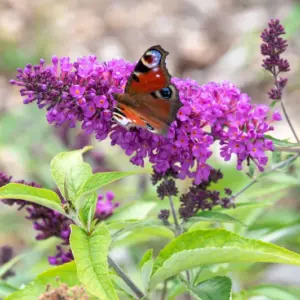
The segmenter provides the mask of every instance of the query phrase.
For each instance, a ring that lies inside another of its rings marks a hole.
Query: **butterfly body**
[[[137,64],[127,83],[124,94],[113,94],[117,104],[113,114],[114,120],[124,126],[129,127],[135,126],[145,128],[154,133],[165,135],[169,126],[176,118],[177,113],[182,104],[179,99],[177,87],[170,83],[171,77],[167,70],[165,63],[165,59],[168,53],[160,46],[153,46],[147,50]]]

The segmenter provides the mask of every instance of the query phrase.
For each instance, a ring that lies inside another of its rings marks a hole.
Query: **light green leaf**
[[[276,230],[273,231],[262,236],[260,239],[266,242],[273,242],[271,243],[277,242],[281,239],[286,239],[291,237],[294,236],[296,237],[299,236],[300,228],[300,224],[295,224],[297,225],[290,226]]]
[[[134,299],[136,298],[136,294],[132,291],[124,281],[119,277],[117,275],[111,274],[110,276],[111,278],[118,287],[124,292],[128,295],[130,295]]]
[[[157,227],[145,227],[137,228],[133,231],[125,234],[113,242],[113,246],[119,247],[130,246],[136,245],[142,243],[149,243],[149,241],[155,240],[159,239],[170,240],[174,238],[174,233],[169,229],[166,227],[161,226]]]
[[[89,146],[80,150],[58,153],[52,160],[50,165],[51,169],[51,174],[59,189],[64,198],[68,198],[74,205],[76,199],[78,195],[79,190],[82,186],[92,175],[92,171],[90,165],[84,162],[82,156],[82,155],[93,147]],[[67,188],[68,195],[66,195],[65,190],[65,185]]]
[[[137,219],[119,220],[112,220],[111,222],[110,217],[109,219],[105,221],[107,227],[111,230],[119,230],[124,228],[130,225],[135,224],[140,222],[141,221]]]
[[[196,299],[203,300],[230,300],[231,298],[231,288],[232,286],[231,279],[227,277],[217,276],[215,277],[210,279],[199,284],[198,286],[194,287],[188,287],[188,289],[192,295],[196,297]]]
[[[113,240],[117,239],[118,238],[127,232],[138,230],[140,230],[144,228],[154,228],[163,231],[169,231],[170,235],[174,235],[174,233],[168,228],[163,225],[161,220],[157,219],[150,219],[146,220],[138,222],[131,224],[124,228],[120,230],[113,234]]]
[[[144,291],[147,292],[148,286],[152,272],[153,266],[153,249],[150,249],[147,251],[146,252],[141,260],[140,264],[141,272],[141,277]]]
[[[3,281],[0,281],[0,298],[5,297],[13,293],[14,292],[18,291],[19,290],[15,287]]]
[[[52,288],[58,287],[57,278],[59,278],[59,283],[64,283],[71,287],[80,284],[77,278],[76,271],[76,266],[74,262],[71,262],[51,269],[41,274],[33,281],[27,285],[22,289],[17,291],[5,298],[5,300],[27,300],[38,299],[39,296],[44,293],[48,284],[51,284]]]
[[[77,267],[77,272],[79,280],[81,281],[89,292],[102,300],[116,300],[118,299],[109,276],[107,257],[108,253],[108,248],[111,242],[109,231],[106,228],[103,223],[100,223],[91,234],[88,234],[78,227],[74,225],[71,226],[71,232],[70,243]]]
[[[148,249],[143,256],[140,262],[140,268],[142,268],[144,264],[153,258],[153,249]]]
[[[299,146],[300,144],[300,143],[292,143],[287,140],[288,139],[281,140],[276,138],[269,135],[264,135],[265,138],[268,139],[272,140],[275,146],[292,147]]]
[[[0,270],[0,278],[9,270],[18,262],[22,259],[24,255],[20,254],[22,255],[19,255],[15,257],[14,257],[7,262],[5,264],[1,265]]]
[[[101,188],[102,187],[125,177],[137,174],[137,172],[106,172],[96,173],[91,176],[85,183],[80,190],[79,194],[80,196],[87,195],[91,193],[95,192]]]
[[[157,204],[157,202],[132,202],[126,205],[123,205],[119,207],[115,210],[113,215],[109,218],[109,221],[116,221],[133,219],[142,220],[150,213],[150,211],[154,209],[154,208]]]
[[[277,285],[261,285],[250,289],[246,291],[244,291],[247,295],[248,296],[265,296],[269,298],[267,299],[278,300],[299,300],[299,296],[294,293],[288,289]]]
[[[188,221],[188,223],[197,223],[201,221],[219,222],[232,223],[238,223],[239,225],[246,226],[245,224],[244,224],[239,220],[227,214],[215,211],[201,211],[200,213],[199,211],[195,217],[191,217]]]
[[[222,229],[214,229],[204,231],[200,230],[190,232],[183,234],[171,242],[163,249],[155,260],[152,277],[150,281],[150,287],[153,288],[160,282],[185,270],[205,265],[220,263],[233,262],[237,263],[242,262],[265,262],[282,263],[300,265],[300,255],[286,249],[267,243],[242,237]]]
[[[146,294],[148,287],[152,272],[153,268],[153,260],[151,259],[145,263],[141,269],[141,276],[143,288]]]
[[[202,282],[217,276],[223,276],[227,275],[229,271],[232,271],[232,265],[228,263],[218,263],[220,264],[216,264],[200,267],[195,277],[194,281],[194,285],[197,285],[201,283]]]
[[[173,286],[169,287],[169,283],[171,282],[168,282],[168,291],[167,300],[174,300],[178,299],[178,296],[184,294],[186,291],[187,293],[187,288],[185,284],[184,285],[181,281],[178,283],[173,284]]]
[[[96,206],[97,204],[98,196],[96,192],[90,194],[85,197],[83,197],[81,198],[85,201],[82,203],[81,204],[77,203],[77,207],[79,207],[79,213],[80,219],[85,225],[86,223],[89,229],[90,227],[95,215]]]
[[[64,214],[64,210],[61,206],[61,201],[58,195],[54,192],[50,190],[39,188],[37,188],[21,184],[15,183],[10,183],[0,188],[0,199],[18,199],[27,201],[35,203],[57,211]]]

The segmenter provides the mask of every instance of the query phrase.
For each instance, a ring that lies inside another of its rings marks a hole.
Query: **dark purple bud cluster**
[[[159,198],[162,199],[167,196],[175,196],[178,194],[178,190],[176,186],[175,181],[171,178],[169,177],[177,178],[177,172],[170,168],[171,169],[169,169],[163,173],[159,173],[154,169],[151,179],[153,185],[155,185],[160,182],[161,182],[157,188],[157,193]]]
[[[167,209],[162,209],[158,215],[158,219],[162,220],[166,226],[169,223],[168,220],[170,216],[170,211]]]
[[[215,206],[220,205],[225,208],[235,207],[231,197],[229,197],[232,193],[231,189],[226,188],[225,193],[227,197],[222,197],[218,191],[208,190],[211,183],[215,183],[222,179],[223,175],[220,170],[212,170],[208,180],[198,185],[194,185],[190,188],[188,192],[182,195],[180,199],[181,205],[179,209],[180,216],[184,219],[187,219],[193,216],[200,210],[211,210]]]
[[[269,91],[269,97],[274,100],[279,100],[282,96],[282,91],[287,83],[287,78],[278,77],[281,72],[287,72],[290,70],[290,66],[289,62],[285,59],[281,58],[281,54],[286,50],[288,45],[286,40],[280,36],[285,34],[285,30],[278,19],[271,19],[269,23],[267,28],[262,32],[261,37],[264,43],[261,46],[261,54],[267,57],[263,61],[262,67],[268,71],[273,75],[275,87]]]

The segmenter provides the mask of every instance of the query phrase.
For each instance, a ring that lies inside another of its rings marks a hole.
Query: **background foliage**
[[[271,84],[271,78],[261,70],[260,42],[259,35],[270,17],[280,17],[286,29],[289,42],[287,55],[292,67],[286,92],[289,114],[299,133],[298,118],[300,107],[297,101],[299,97],[299,56],[300,6],[298,1],[200,1],[176,1],[160,3],[130,0],[121,2],[95,1],[23,1],[3,0],[0,5],[0,170],[19,179],[33,180],[51,190],[55,187],[49,168],[51,159],[60,152],[94,144],[95,148],[84,155],[86,161],[91,163],[94,170],[133,171],[140,170],[130,164],[127,157],[116,147],[112,147],[105,141],[97,144],[94,140],[85,140],[80,134],[79,128],[71,131],[52,128],[48,125],[43,113],[33,106],[22,105],[18,92],[9,86],[8,80],[14,76],[16,67],[24,66],[28,62],[35,63],[43,56],[48,63],[53,52],[59,55],[79,56],[94,53],[103,61],[119,55],[134,62],[149,45],[161,43],[171,54],[168,58],[168,65],[171,73],[179,77],[191,77],[201,83],[212,81],[231,80],[250,95],[254,102],[268,103],[266,92]],[[291,166],[287,166],[283,172],[276,172],[262,180],[237,199],[237,209],[225,211],[232,219],[217,219],[207,215],[199,214],[199,219],[187,225],[190,232],[217,227],[221,227],[243,236],[277,244],[300,254],[299,179],[299,161]],[[0,204],[0,245],[11,245],[16,256],[13,269],[17,276],[8,278],[8,285],[0,285],[1,294],[5,295],[16,286],[36,280],[45,283],[52,275],[46,257],[54,253],[57,242],[54,238],[36,242],[31,222],[25,220],[23,211],[17,212],[15,208]],[[202,282],[214,276],[230,275],[233,283],[234,299],[246,299],[262,294],[268,299],[299,299],[299,266],[240,263],[231,262],[202,268],[197,277],[198,282]],[[122,206],[110,220],[143,219],[148,216],[155,218],[160,209],[168,207],[168,200],[159,201],[147,174],[128,177],[104,187],[101,191],[113,190]],[[159,227],[144,225],[143,230],[136,228],[114,241],[111,255],[140,287],[142,283],[137,265],[148,248],[153,248],[154,257],[173,236],[167,229],[163,230]],[[233,163],[224,164],[215,156],[212,163],[224,171],[224,179],[215,185],[214,189],[222,190],[228,186],[236,193],[251,180],[246,175],[236,171]],[[279,138],[293,138],[287,125],[283,120],[274,135]],[[70,285],[76,284],[75,278],[67,274],[74,274],[74,264],[70,263],[65,275]],[[184,191],[191,182],[180,182],[180,190]],[[174,287],[174,296],[170,295],[168,299],[175,299],[177,291]],[[42,271],[46,271],[44,276],[36,278]],[[279,161],[275,154],[272,162]],[[222,214],[222,208],[215,211]]]

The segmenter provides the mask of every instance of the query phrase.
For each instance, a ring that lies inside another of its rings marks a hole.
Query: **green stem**
[[[284,98],[281,98],[280,104],[281,103],[282,110],[288,123],[291,130],[297,142],[300,142],[300,141],[294,128],[288,115],[285,107],[285,103]]]
[[[282,97],[278,100],[280,100],[282,110],[290,128],[297,142],[300,142],[300,141],[295,130],[289,117],[285,106],[285,101],[283,97]],[[275,69],[273,72],[274,82],[277,89],[280,90],[278,79],[278,76],[279,72],[275,72]]]
[[[282,152],[296,153],[300,153],[300,148],[298,147],[299,148],[295,147],[275,147],[275,151]]]
[[[138,299],[142,299],[144,296],[143,292],[137,287],[134,283],[122,270],[111,258],[112,257],[108,256],[108,262],[110,266],[114,269],[119,276],[127,285],[136,295]]]
[[[174,203],[172,198],[173,197],[169,195],[169,199],[171,211],[173,217],[176,230],[176,236],[178,236],[182,233],[182,229],[180,225],[179,224],[178,219],[175,208]],[[186,272],[187,282],[190,283],[190,274],[188,270]]]
[[[236,198],[247,190],[253,185],[261,178],[274,171],[283,167],[284,167],[297,159],[300,155],[300,153],[290,157],[290,158],[275,165],[269,170],[268,171],[263,173],[258,176],[254,177],[252,181],[251,181],[238,192],[231,197],[231,199],[235,199]]]

